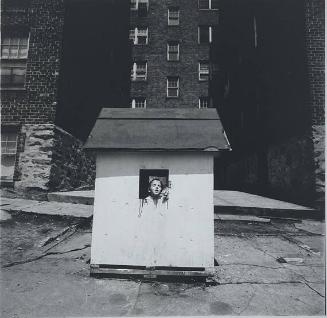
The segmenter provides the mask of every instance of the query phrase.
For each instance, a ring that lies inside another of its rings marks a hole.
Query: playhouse
[[[96,152],[96,171],[95,194],[91,252],[91,273],[122,274],[132,274],[205,276],[214,265],[214,218],[213,195],[213,157],[223,150],[229,150],[229,145],[215,109],[135,109],[113,108],[102,110],[86,143],[85,148]]]

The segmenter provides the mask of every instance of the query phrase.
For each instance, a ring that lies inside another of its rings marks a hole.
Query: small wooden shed
[[[95,194],[91,252],[91,273],[170,275],[207,276],[209,268],[214,267],[214,217],[213,194],[213,157],[223,150],[229,150],[229,145],[215,109],[134,109],[112,108],[102,110],[86,143],[85,148],[96,152],[96,171]]]

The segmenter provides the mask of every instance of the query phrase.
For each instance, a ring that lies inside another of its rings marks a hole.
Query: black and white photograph
[[[1,118],[0,223],[0,316],[5,318],[49,317],[264,316],[326,316],[325,141],[325,0],[1,0],[1,79],[0,84]]]

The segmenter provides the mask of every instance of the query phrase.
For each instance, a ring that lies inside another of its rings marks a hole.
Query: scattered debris
[[[12,216],[7,212],[3,210],[0,210],[0,222],[5,221],[12,219]]]
[[[277,260],[279,263],[288,263],[293,264],[291,263],[295,264],[293,263],[297,264],[300,264],[304,262],[303,258],[299,258],[293,257],[295,258],[287,257],[281,257],[277,258]]]

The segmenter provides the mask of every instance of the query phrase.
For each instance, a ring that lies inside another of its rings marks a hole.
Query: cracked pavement
[[[325,226],[323,222],[309,221],[298,222],[282,220],[268,223],[225,221],[215,220],[215,257],[218,263],[215,269],[214,283],[210,284],[197,283],[189,284],[165,282],[113,279],[102,279],[89,277],[89,268],[91,229],[90,224],[82,223],[76,219],[55,218],[15,213],[1,224],[1,317],[113,316],[226,315],[325,315]],[[280,259],[289,260],[281,263]]]

